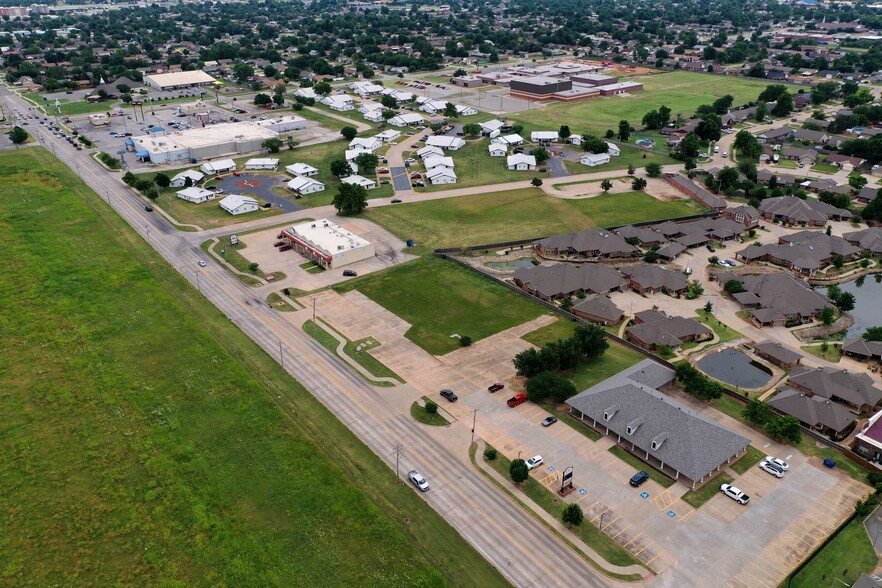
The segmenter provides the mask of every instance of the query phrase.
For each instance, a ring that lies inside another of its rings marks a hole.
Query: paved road
[[[516,586],[610,586],[610,581],[598,576],[586,562],[505,497],[470,465],[462,448],[468,444],[470,429],[458,423],[449,429],[450,444],[433,442],[416,423],[385,400],[384,393],[368,385],[304,333],[293,329],[249,289],[216,263],[200,269],[196,261],[205,257],[200,249],[161,216],[144,211],[144,202],[114,177],[103,171],[89,156],[87,151],[78,152],[40,128],[31,129],[42,145],[53,145],[53,151],[105,200],[137,232],[144,237],[156,251],[238,327],[273,357],[284,355],[284,367],[382,459],[393,468],[392,447],[399,442],[405,449],[400,466],[401,472],[415,467],[427,475],[434,489],[421,496]],[[0,99],[7,107],[26,112],[29,104],[0,86]]]
[[[407,168],[400,166],[390,168],[392,176],[394,190],[397,192],[404,191],[408,191],[412,188],[407,173]]]

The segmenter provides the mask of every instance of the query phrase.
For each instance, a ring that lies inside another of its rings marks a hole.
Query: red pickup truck
[[[526,402],[527,400],[527,394],[523,393],[519,393],[514,396],[507,401],[507,405],[510,407],[515,407]]]

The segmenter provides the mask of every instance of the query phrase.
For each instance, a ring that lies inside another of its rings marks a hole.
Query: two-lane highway
[[[405,447],[400,470],[416,468],[431,478],[432,490],[421,496],[517,586],[608,586],[614,582],[600,576],[580,557],[501,493],[468,463],[467,456],[453,453],[446,445],[427,438],[417,424],[385,400],[379,392],[356,376],[336,358],[302,332],[294,329],[252,291],[214,262],[201,269],[196,262],[206,256],[185,235],[171,227],[164,217],[144,210],[145,202],[126,187],[116,175],[108,174],[93,161],[87,151],[78,151],[54,137],[42,127],[29,125],[28,129],[44,145],[54,144],[57,156],[80,175],[103,199],[171,265],[247,335],[273,357],[278,357],[281,344],[285,368],[383,460],[394,468],[392,447],[399,443]],[[0,98],[11,111],[27,112],[30,105],[4,87],[0,87]],[[448,430],[461,441],[470,435],[469,428],[459,425]]]

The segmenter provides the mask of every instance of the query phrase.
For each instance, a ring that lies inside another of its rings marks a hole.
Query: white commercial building
[[[559,138],[558,132],[554,131],[533,131],[531,134],[531,141],[536,142],[544,143],[553,142],[557,142]]]
[[[422,102],[419,110],[425,112],[431,116],[435,116],[439,113],[444,113],[446,109],[447,101],[434,99],[430,99]]]
[[[207,162],[200,166],[201,171],[208,175],[214,175],[220,173],[224,173],[236,170],[236,163],[231,159],[224,159],[216,161]]]
[[[196,204],[215,199],[215,193],[216,192],[197,187],[190,187],[177,192],[177,197]]]
[[[595,154],[589,153],[581,156],[580,161],[583,165],[589,166],[593,167],[609,163],[610,157],[607,153]]]
[[[527,171],[536,169],[536,160],[534,156],[518,153],[507,157],[507,166],[509,170]]]
[[[443,136],[431,136],[426,141],[426,146],[431,146],[451,150],[457,150],[464,146],[465,146],[465,141],[458,137],[441,135]]]
[[[291,190],[299,194],[304,195],[326,190],[325,189],[325,185],[321,182],[312,178],[299,176],[287,182],[287,187]]]
[[[109,116],[105,113],[97,113],[89,115],[90,123],[94,126],[100,126],[109,125],[111,121]]]
[[[309,177],[317,175],[320,171],[318,169],[310,165],[300,162],[298,162],[291,165],[286,166],[286,171],[293,175],[301,177]]]
[[[257,200],[251,197],[242,195],[231,194],[219,202],[219,205],[227,212],[233,215],[238,215],[250,212],[256,211],[260,208]]]
[[[203,71],[199,70],[194,70],[148,75],[144,76],[144,82],[148,86],[158,90],[172,90],[209,85],[215,83],[217,80]]]
[[[303,129],[307,127],[307,120],[302,117],[294,115],[279,115],[268,119],[254,121],[254,124],[277,133],[282,133],[290,131]]]
[[[187,178],[191,180],[191,185],[194,185],[202,181],[204,177],[203,173],[193,170],[185,170],[177,174],[171,178],[170,187],[185,187]]]
[[[375,249],[372,243],[325,219],[320,219],[296,225],[281,231],[282,235],[296,251],[326,268],[339,267],[374,257]]]
[[[244,168],[247,170],[275,170],[278,166],[280,160],[275,158],[254,158],[246,161]]]
[[[375,189],[377,186],[376,182],[367,178],[363,177],[359,175],[350,175],[352,176],[345,177],[341,179],[341,182],[347,184],[358,185],[368,190]]]
[[[132,148],[138,158],[160,164],[189,160],[203,160],[232,155],[240,155],[261,151],[263,142],[269,139],[278,137],[278,132],[250,122],[243,121],[236,123],[227,123],[167,133],[159,132],[132,138]]]

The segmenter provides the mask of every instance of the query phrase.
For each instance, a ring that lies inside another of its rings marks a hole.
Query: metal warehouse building
[[[144,83],[148,86],[158,90],[173,90],[211,85],[217,80],[203,71],[197,70],[195,71],[185,71],[148,75],[144,76]]]
[[[296,251],[326,268],[345,266],[375,256],[375,248],[372,243],[325,219],[319,219],[290,227],[281,231],[283,237]]]

